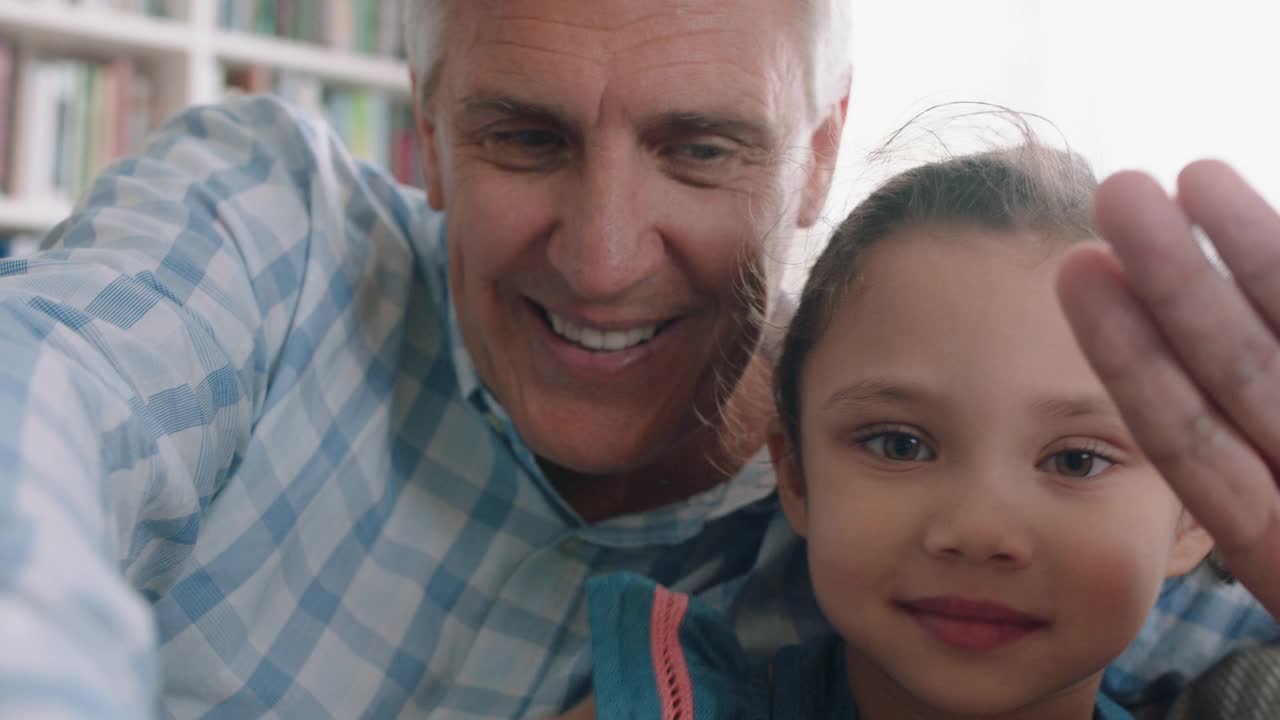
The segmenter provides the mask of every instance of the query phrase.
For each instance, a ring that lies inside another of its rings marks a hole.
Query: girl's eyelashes
[[[928,443],[915,433],[902,429],[888,429],[880,428],[871,430],[855,437],[855,442],[880,458],[895,462],[925,462],[934,460],[936,455]]]
[[[1037,470],[1075,479],[1084,479],[1096,477],[1115,465],[1116,461],[1105,452],[1097,441],[1091,441],[1080,447],[1067,448],[1053,453],[1039,463]]]
[[[916,463],[936,460],[937,453],[927,440],[917,431],[907,428],[881,426],[869,429],[854,436],[853,443],[881,459],[896,463]],[[1036,466],[1037,470],[1072,479],[1085,479],[1097,477],[1118,463],[1114,455],[1101,441],[1092,440],[1069,445],[1046,456]]]

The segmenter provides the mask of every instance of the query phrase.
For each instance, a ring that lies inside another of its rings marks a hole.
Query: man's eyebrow
[[[869,379],[855,382],[840,388],[826,397],[821,406],[822,412],[840,412],[841,410],[879,404],[919,404],[928,400],[931,394],[924,388],[916,385],[894,382],[882,379]]]
[[[671,136],[707,134],[725,135],[745,144],[761,148],[772,148],[776,141],[776,133],[768,123],[732,112],[671,111],[657,114],[641,122],[641,130],[644,135]],[[460,115],[463,120],[474,122],[490,116],[508,117],[532,120],[567,129],[576,128],[568,112],[556,106],[527,101],[509,95],[481,93],[462,98]]]
[[[492,115],[532,119],[564,127],[572,126],[566,113],[554,106],[525,101],[514,97],[503,95],[480,94],[462,98],[460,115],[467,118],[477,118]]]
[[[767,123],[730,112],[673,111],[656,115],[643,123],[645,134],[712,134],[723,135],[734,138],[746,144],[764,147],[772,147],[775,141],[775,132]]]

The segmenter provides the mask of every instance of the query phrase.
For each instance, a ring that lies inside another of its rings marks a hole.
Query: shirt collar
[[[522,467],[563,511],[576,515],[550,486],[533,454],[520,438],[513,422],[501,404],[481,381],[463,338],[448,277],[448,258],[444,214],[438,212],[432,220],[438,226],[432,235],[434,242],[430,248],[431,258],[424,271],[435,273],[436,286],[440,288],[439,305],[443,310],[443,318],[459,395],[488,422],[490,427],[509,447]]]

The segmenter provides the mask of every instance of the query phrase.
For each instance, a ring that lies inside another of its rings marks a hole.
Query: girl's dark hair
[[[962,225],[998,231],[1024,232],[1048,242],[1075,242],[1098,237],[1092,222],[1092,196],[1097,183],[1089,164],[1078,155],[1041,144],[1028,132],[1018,146],[956,157],[916,167],[894,176],[861,202],[834,232],[807,279],[797,309],[784,340],[774,376],[774,401],[792,448],[799,448],[800,418],[799,398],[801,373],[811,350],[825,334],[833,313],[858,280],[865,253],[878,242],[905,228],[935,225]]]

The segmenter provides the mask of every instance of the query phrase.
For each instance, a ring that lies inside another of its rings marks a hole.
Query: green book
[[[275,0],[259,0],[257,7],[255,26],[255,31],[260,34],[269,35],[276,35],[276,5]]]

